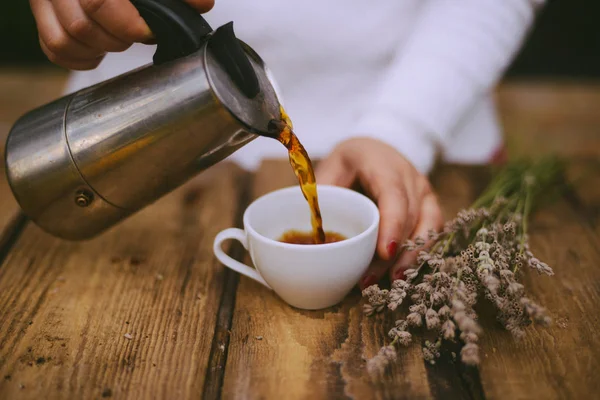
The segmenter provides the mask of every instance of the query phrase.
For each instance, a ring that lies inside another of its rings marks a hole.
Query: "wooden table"
[[[572,158],[570,174],[585,177],[558,202],[535,216],[531,238],[534,252],[556,269],[556,277],[532,278],[528,271],[525,281],[532,297],[547,306],[556,323],[548,329],[530,327],[525,338],[518,344],[490,318],[481,321],[486,333],[482,338],[483,362],[478,370],[445,359],[432,366],[423,361],[418,343],[402,351],[391,371],[379,380],[367,376],[363,358],[372,356],[385,343],[390,317],[363,317],[360,294],[355,290],[341,305],[324,311],[308,312],[292,309],[263,287],[224,268],[211,254],[212,239],[220,229],[240,224],[241,213],[252,198],[295,181],[291,171],[282,160],[266,161],[254,177],[229,164],[220,164],[98,238],[81,244],[63,241],[47,235],[20,215],[2,173],[0,178],[0,399],[79,398],[266,398],[281,399],[361,398],[589,399],[598,397],[600,364],[600,224],[600,155],[599,116],[600,87],[592,85],[511,83],[500,87],[498,97],[512,155],[557,152]],[[23,111],[56,96],[64,80],[63,74],[7,71],[0,75],[0,137]],[[487,175],[483,169],[444,165],[431,176],[448,217],[468,204],[486,184]],[[229,253],[238,258],[246,257],[242,249],[234,244]]]

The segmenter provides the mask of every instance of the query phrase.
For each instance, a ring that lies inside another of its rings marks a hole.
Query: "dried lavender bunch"
[[[481,297],[492,303],[497,311],[497,319],[517,339],[524,335],[524,328],[533,323],[548,325],[550,321],[543,308],[526,296],[524,285],[518,282],[526,266],[540,274],[553,275],[552,269],[534,256],[529,247],[527,231],[529,218],[533,209],[541,203],[562,179],[564,168],[562,163],[553,157],[536,161],[512,162],[498,172],[488,187],[469,209],[461,210],[453,220],[447,221],[442,232],[430,232],[428,238],[418,238],[403,245],[406,251],[419,251],[416,264],[405,272],[405,280],[395,280],[389,290],[373,285],[362,291],[367,301],[363,310],[368,316],[383,311],[397,312],[400,306],[407,302],[406,318],[398,320],[389,333],[392,342],[367,363],[369,372],[382,371],[396,356],[394,345],[409,345],[412,340],[411,330],[421,327],[438,335],[435,342],[425,341],[423,357],[432,363],[440,356],[440,349],[444,341],[462,341],[461,359],[464,364],[477,365],[480,361],[478,340],[482,330],[477,322],[478,317],[473,307]]]

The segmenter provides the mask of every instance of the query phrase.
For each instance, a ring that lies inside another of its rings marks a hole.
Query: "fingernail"
[[[508,156],[506,148],[507,147],[501,146],[494,151],[490,160],[490,163],[494,165],[502,165],[506,163],[508,159]]]
[[[147,24],[144,24],[143,27],[143,35],[146,41],[154,39],[154,35],[153,33]]]
[[[372,285],[377,283],[377,279],[375,275],[373,274],[369,274],[361,279],[360,284],[361,291]]]
[[[388,254],[390,258],[394,258],[395,257],[397,252],[398,246],[397,242],[394,240],[393,240],[388,244],[387,248]]]
[[[404,280],[405,278],[404,270],[403,269],[399,269],[395,271],[393,276],[393,280]]]

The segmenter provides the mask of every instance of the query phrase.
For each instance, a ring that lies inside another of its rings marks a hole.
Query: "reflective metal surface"
[[[273,132],[268,129],[271,120],[281,118],[280,103],[273,85],[272,78],[267,67],[258,55],[245,43],[241,42],[242,47],[248,55],[257,77],[261,90],[258,95],[253,98],[248,98],[244,96],[236,89],[235,85],[226,74],[210,51],[206,51],[206,69],[210,85],[221,102],[239,121],[245,128],[252,132],[260,135],[273,137]]]
[[[66,136],[76,164],[84,179],[108,202],[118,207],[133,210],[140,208],[175,188],[201,170],[204,166],[199,165],[198,160],[202,155],[213,150],[242,128],[231,115],[216,101],[208,83],[204,70],[203,55],[199,53],[161,66],[144,69],[123,79],[119,79],[79,93],[74,97],[66,112]],[[246,134],[248,141],[252,137]]]
[[[263,125],[280,109],[262,61],[249,47],[245,47],[260,82],[262,94],[251,100],[243,97],[222,71],[205,46],[197,52],[187,57],[157,66],[151,65],[83,90],[33,111],[21,118],[12,129],[6,147],[6,170],[12,190],[24,211],[34,222],[53,235],[74,240],[92,237],[166,194],[203,170],[220,161],[256,137],[261,129],[249,124]]]
[[[64,135],[64,112],[71,97],[66,97],[50,104],[41,109],[35,110],[23,117],[12,130],[8,138],[5,151],[6,174],[10,185],[17,200],[23,210],[37,225],[56,236],[66,239],[85,239],[112,225],[128,215],[130,211],[117,208],[103,200],[82,178],[72,160]],[[77,193],[82,192],[91,193],[93,198],[85,207],[78,206],[76,197]]]

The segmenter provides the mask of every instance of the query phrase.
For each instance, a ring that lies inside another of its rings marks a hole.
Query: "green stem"
[[[522,255],[524,249],[525,239],[527,233],[528,227],[528,220],[530,212],[531,206],[531,184],[527,181],[525,184],[525,198],[524,207],[522,215],[522,231],[521,235],[520,244],[519,254]],[[518,267],[515,265],[513,272],[515,275],[518,270]]]
[[[511,198],[503,207],[498,213],[494,222],[494,224],[496,224],[500,222],[503,217],[511,211],[515,204],[516,200],[518,204],[518,199],[516,198]]]
[[[449,236],[442,250],[442,256],[445,255],[445,254],[448,250],[452,241],[453,241],[455,236],[455,232],[452,232]]]

